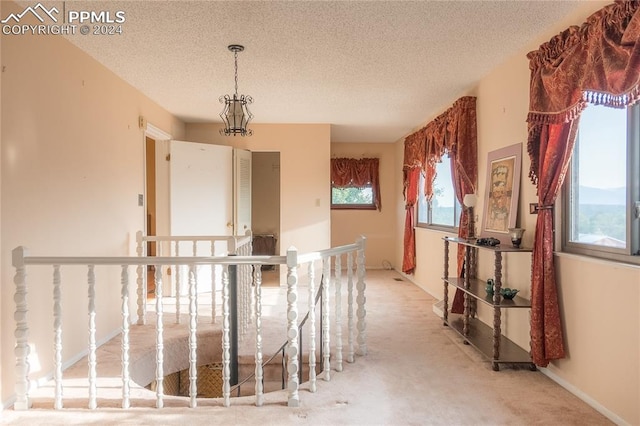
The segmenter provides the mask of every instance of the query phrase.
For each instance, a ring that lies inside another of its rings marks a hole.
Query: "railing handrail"
[[[231,238],[245,238],[249,236],[241,236],[217,235],[209,236],[205,235],[193,236],[149,236],[141,235],[141,241],[151,242],[156,241],[162,241],[160,242],[169,241],[210,241],[214,240],[219,241],[223,241],[227,240]]]
[[[334,256],[342,254],[360,249],[360,245],[357,243],[353,243],[351,244],[345,245],[302,254],[298,254],[298,260],[300,264],[307,263],[316,260],[320,260],[326,257]]]
[[[195,257],[191,256],[165,256],[161,257],[149,256],[144,257],[136,256],[120,256],[110,257],[88,256],[33,256],[26,254],[22,258],[22,263],[17,263],[18,261],[14,258],[13,266],[30,265],[108,265],[112,266],[133,265],[167,265],[167,266],[199,264],[210,264],[212,263],[226,265],[246,264],[255,265],[265,265],[286,264],[286,256],[199,256]],[[17,249],[23,248],[22,246]]]
[[[22,262],[14,255],[13,266],[32,265],[116,265],[166,265],[170,266],[196,264],[209,264],[213,263],[225,265],[248,265],[267,265],[286,264],[286,256],[266,256],[262,255],[254,256],[148,256],[115,256],[111,257],[99,256],[31,256],[22,245],[13,250],[23,249]],[[298,262],[301,264],[331,256],[342,254],[359,249],[358,243],[298,255]]]

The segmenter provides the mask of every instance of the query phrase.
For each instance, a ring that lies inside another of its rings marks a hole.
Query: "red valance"
[[[425,193],[429,198],[433,193],[433,180],[435,176],[434,169],[435,163],[440,162],[443,155],[448,152],[451,158],[455,157],[461,173],[460,179],[467,183],[474,193],[477,182],[477,134],[476,111],[476,97],[468,96],[459,99],[448,109],[429,123],[424,127],[405,138],[404,163],[403,167],[405,170],[414,167],[419,167],[426,173],[425,186]]]
[[[528,54],[531,72],[530,94],[528,150],[532,161],[529,175],[537,186],[539,163],[539,137],[543,124],[559,124],[572,121],[578,117],[588,102],[618,108],[623,108],[636,102],[640,97],[640,1],[621,0],[607,6],[591,15],[581,26],[571,26],[542,45],[539,49]]]
[[[347,158],[331,158],[331,184],[335,187],[353,187],[362,188],[369,185],[373,188],[374,202],[377,209],[381,211],[381,199],[379,179],[379,158],[365,158],[361,159]]]

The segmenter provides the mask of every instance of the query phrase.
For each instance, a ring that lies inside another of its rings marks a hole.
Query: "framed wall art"
[[[511,240],[508,229],[516,226],[522,160],[521,156],[522,144],[515,144],[488,153],[486,186],[485,191],[481,237],[493,237],[499,239],[502,244],[510,244]]]

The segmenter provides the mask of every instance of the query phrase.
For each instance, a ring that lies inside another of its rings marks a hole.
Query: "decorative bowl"
[[[500,292],[502,297],[510,300],[514,298],[519,291],[518,289],[504,288],[502,288]]]

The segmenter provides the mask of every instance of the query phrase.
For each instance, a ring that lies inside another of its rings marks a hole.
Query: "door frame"
[[[140,117],[140,126],[143,130],[142,140],[143,142],[143,177],[144,181],[143,188],[143,234],[146,235],[146,231],[149,225],[148,223],[147,210],[147,199],[148,195],[147,193],[148,177],[147,154],[146,144],[147,138],[154,140],[156,144],[160,141],[168,141],[172,139],[172,135],[164,131],[158,127],[148,122],[142,117]],[[156,184],[154,181],[154,187]]]

